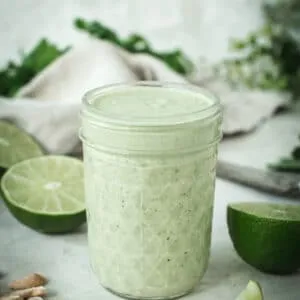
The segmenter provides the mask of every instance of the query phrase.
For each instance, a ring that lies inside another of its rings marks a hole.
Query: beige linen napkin
[[[80,126],[79,114],[82,96],[87,91],[93,88],[121,82],[132,82],[140,80],[154,80],[172,82],[187,83],[187,79],[175,73],[162,62],[150,56],[142,54],[130,54],[119,48],[109,43],[91,38],[88,38],[75,46],[45,69],[30,82],[20,90],[14,99],[0,98],[0,119],[9,119],[31,134],[51,153],[61,154],[75,152],[80,144],[78,137],[78,130]],[[202,85],[210,89],[219,96],[224,107],[224,113],[223,130],[224,134],[233,134],[239,132],[246,132],[252,130],[263,120],[271,116],[278,107],[286,104],[288,100],[286,96],[258,91],[235,91],[229,88],[222,80],[216,78],[203,81]],[[200,80],[207,78],[206,72],[200,70]]]

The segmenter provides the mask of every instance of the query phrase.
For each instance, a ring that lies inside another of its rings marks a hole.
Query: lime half
[[[300,205],[288,204],[254,203],[236,203],[228,206],[227,213],[227,220],[229,233],[236,251],[243,260],[254,267],[264,272],[276,274],[286,274],[295,272],[300,268]]]
[[[22,223],[36,230],[47,233],[61,233],[71,231],[75,229],[82,224],[85,220],[84,188],[83,177],[83,163],[78,159],[62,156],[44,156],[23,161],[11,167],[2,177],[1,184],[4,199],[11,213]]]
[[[263,295],[262,290],[260,286],[257,282],[253,281],[249,281],[248,285],[236,299],[237,300],[263,300]]]
[[[31,136],[24,132],[14,125],[4,121],[0,121],[0,168],[6,169],[19,162],[33,157],[42,156],[43,153],[40,147]]]

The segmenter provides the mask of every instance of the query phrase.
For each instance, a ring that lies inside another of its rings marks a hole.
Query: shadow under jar
[[[81,115],[82,123],[80,134],[83,144],[89,252],[92,269],[103,286],[113,292],[126,298],[147,299],[161,299],[174,298],[190,292],[199,282],[207,267],[210,249],[217,146],[221,136],[221,120],[220,103],[212,94],[202,89],[188,85],[148,82],[113,85],[89,91],[84,97]]]

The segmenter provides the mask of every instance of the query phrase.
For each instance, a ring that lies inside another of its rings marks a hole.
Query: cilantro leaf
[[[62,50],[58,48],[54,44],[50,43],[47,39],[41,39],[35,47],[29,52],[23,55],[20,63],[9,61],[7,65],[4,69],[0,70],[0,95],[10,97],[14,96],[17,91],[23,86],[27,83],[47,66],[66,51],[69,49],[67,48]]]
[[[84,31],[95,37],[100,39],[109,41],[132,53],[145,53],[155,57],[161,60],[176,72],[185,75],[190,73],[193,69],[193,65],[190,59],[180,50],[176,49],[172,51],[168,52],[159,52],[154,50],[146,39],[140,35],[135,33],[131,34],[127,38],[123,39],[120,38],[115,31],[108,27],[97,21],[93,21],[89,22],[81,18],[77,18],[74,22],[75,27],[80,30]]]

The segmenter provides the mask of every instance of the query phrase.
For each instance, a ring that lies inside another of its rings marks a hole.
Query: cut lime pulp
[[[248,285],[247,286],[236,299],[237,300],[263,300],[263,295],[262,290],[260,286],[257,282],[253,281],[249,281]]]
[[[41,148],[32,137],[14,125],[9,123],[5,121],[0,121],[0,168],[6,169],[19,162],[33,157],[37,157],[43,155]]]
[[[63,156],[44,156],[26,160],[11,167],[3,176],[1,182],[1,186],[4,199],[11,213],[22,223],[36,230],[47,233],[61,233],[71,231],[75,229],[82,224],[85,220],[84,188],[83,177],[83,165],[81,161],[77,159]]]

